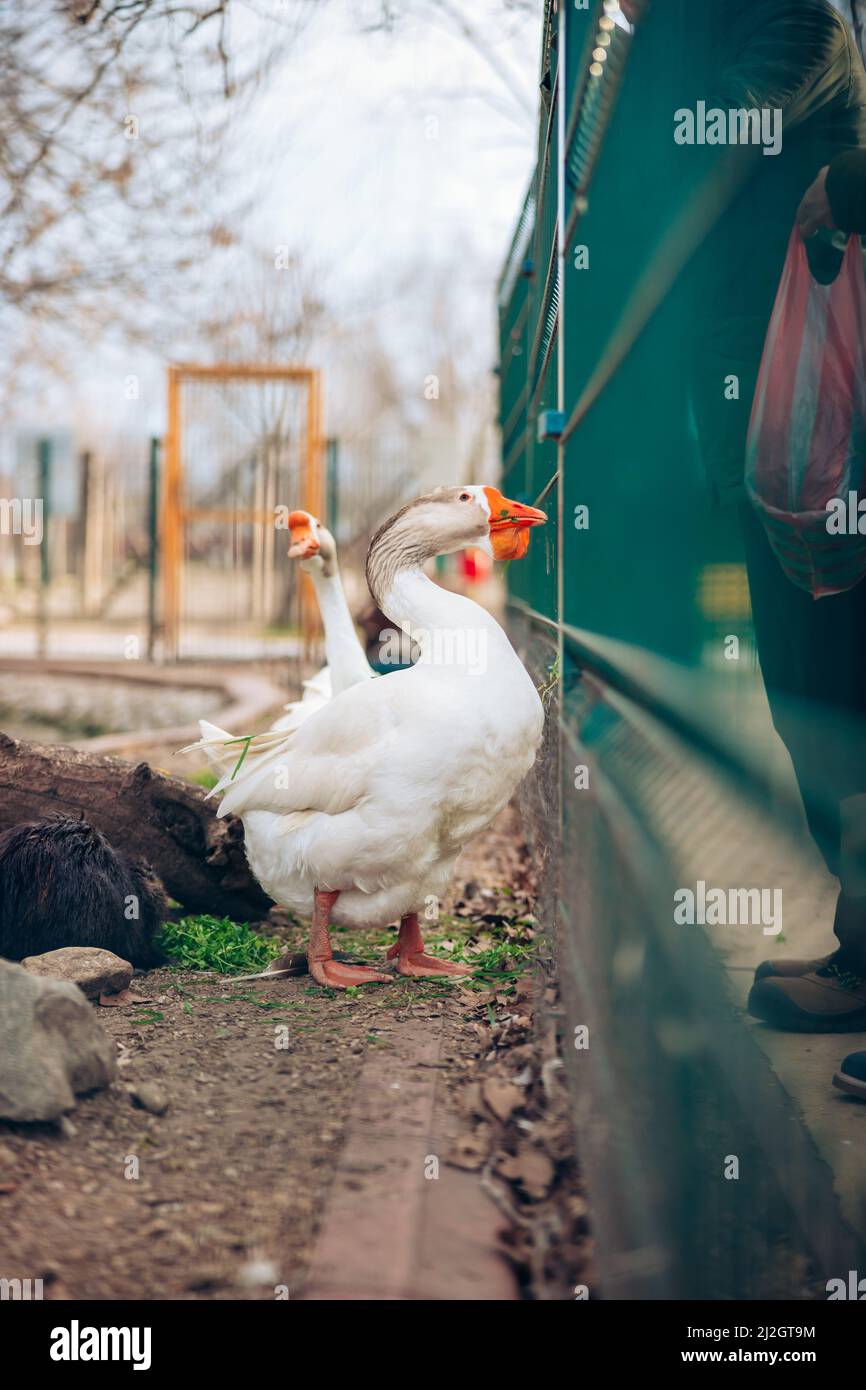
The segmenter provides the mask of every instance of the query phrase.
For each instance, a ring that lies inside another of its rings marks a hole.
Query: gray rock
[[[78,986],[88,998],[98,997],[102,993],[119,993],[128,987],[132,979],[133,969],[132,964],[105,949],[90,947],[67,947],[24,958],[21,965],[31,973],[43,977],[66,980]]]
[[[66,981],[37,977],[18,965],[0,959],[0,1118],[31,1122],[55,1120],[75,1105],[75,1095],[107,1086],[116,1077],[115,1046],[98,1023],[96,1015],[77,986]]]
[[[169,1109],[169,1099],[156,1084],[144,1082],[130,1085],[128,1091],[133,1105],[156,1115],[163,1115]]]

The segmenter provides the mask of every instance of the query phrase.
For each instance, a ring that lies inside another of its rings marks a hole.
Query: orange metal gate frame
[[[185,507],[184,474],[181,447],[181,420],[180,399],[182,383],[193,380],[240,381],[295,380],[307,387],[307,410],[304,465],[303,507],[314,515],[321,516],[323,501],[323,473],[322,394],[321,373],[316,369],[299,366],[221,364],[216,365],[174,364],[167,368],[167,430],[164,449],[164,469],[161,510],[161,548],[163,654],[165,660],[176,660],[179,652],[183,574],[183,536],[186,523],[192,520],[243,521],[273,526],[274,516],[250,509],[230,510]],[[305,651],[309,649],[319,630],[318,608],[309,575],[303,575],[301,590],[301,630]]]

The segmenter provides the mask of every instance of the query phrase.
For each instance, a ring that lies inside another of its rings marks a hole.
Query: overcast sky
[[[472,46],[448,25],[409,20],[398,25],[392,34],[359,32],[345,3],[325,4],[260,106],[246,143],[251,163],[261,150],[271,182],[256,219],[265,238],[285,227],[287,237],[320,254],[336,273],[335,286],[351,299],[367,281],[420,257],[450,263],[457,245],[473,251],[472,264],[490,270],[501,257],[531,169],[537,100],[538,26],[510,17],[510,33],[493,21],[503,13],[498,0],[465,6],[513,78],[511,93]]]
[[[418,265],[444,267],[466,321],[477,326],[479,351],[493,362],[494,285],[532,168],[535,142],[541,4],[531,16],[505,11],[500,0],[479,0],[459,7],[486,36],[492,60],[488,60],[446,19],[437,19],[434,5],[421,5],[428,13],[399,22],[391,32],[364,32],[351,0],[329,0],[319,6],[250,112],[237,122],[225,170],[256,195],[243,234],[272,265],[275,245],[287,244],[321,272],[322,296],[350,322],[372,309],[388,340],[398,345],[409,375],[425,374],[424,330],[429,288],[410,274]],[[54,406],[60,417],[74,408],[78,421],[98,421],[150,431],[163,429],[163,357],[107,346],[77,366],[72,391],[57,383]],[[259,18],[241,18],[238,36],[267,37],[268,9]],[[141,401],[135,405],[123,400],[122,382],[132,372],[141,378]],[[44,418],[29,420],[24,402],[21,423],[44,425]]]

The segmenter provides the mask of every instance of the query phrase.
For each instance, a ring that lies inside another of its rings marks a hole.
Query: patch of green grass
[[[208,767],[188,774],[186,779],[208,790],[212,789],[217,783],[219,779],[218,775],[214,773],[210,767]]]
[[[546,711],[560,678],[560,671],[559,658],[556,658],[548,667],[545,681],[536,688]]]
[[[463,960],[472,966],[473,975],[460,981],[465,988],[485,989],[494,986],[508,986],[525,972],[533,954],[533,946],[529,943],[503,941],[495,944],[488,950],[473,954],[456,952],[454,958]]]
[[[270,938],[261,937],[247,924],[239,924],[226,917],[218,918],[206,914],[183,917],[179,922],[167,922],[159,935],[159,944],[168,957],[180,968],[199,971],[214,970],[225,974],[238,973],[255,973],[264,969],[281,950],[279,943]]]

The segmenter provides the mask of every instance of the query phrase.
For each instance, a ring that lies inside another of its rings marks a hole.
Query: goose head
[[[413,536],[415,545],[424,549],[428,557],[450,553],[472,546],[483,549],[495,559],[504,561],[522,557],[528,549],[530,528],[547,522],[547,515],[538,509],[507,498],[494,486],[466,485],[461,487],[442,487],[410,504],[392,519],[397,529]]]
[[[481,548],[493,558],[504,561],[519,558],[527,552],[530,528],[548,520],[545,513],[533,507],[508,499],[494,486],[466,485],[461,487],[442,487],[404,506],[381,527],[372,540],[367,559],[367,576],[371,591],[377,599],[386,592],[394,575],[401,570],[421,566],[431,558],[471,547]]]
[[[337,560],[336,544],[332,535],[313,514],[302,510],[295,510],[290,513],[288,520],[291,542],[288,552],[289,557],[300,560],[302,569],[328,577],[335,573]]]

